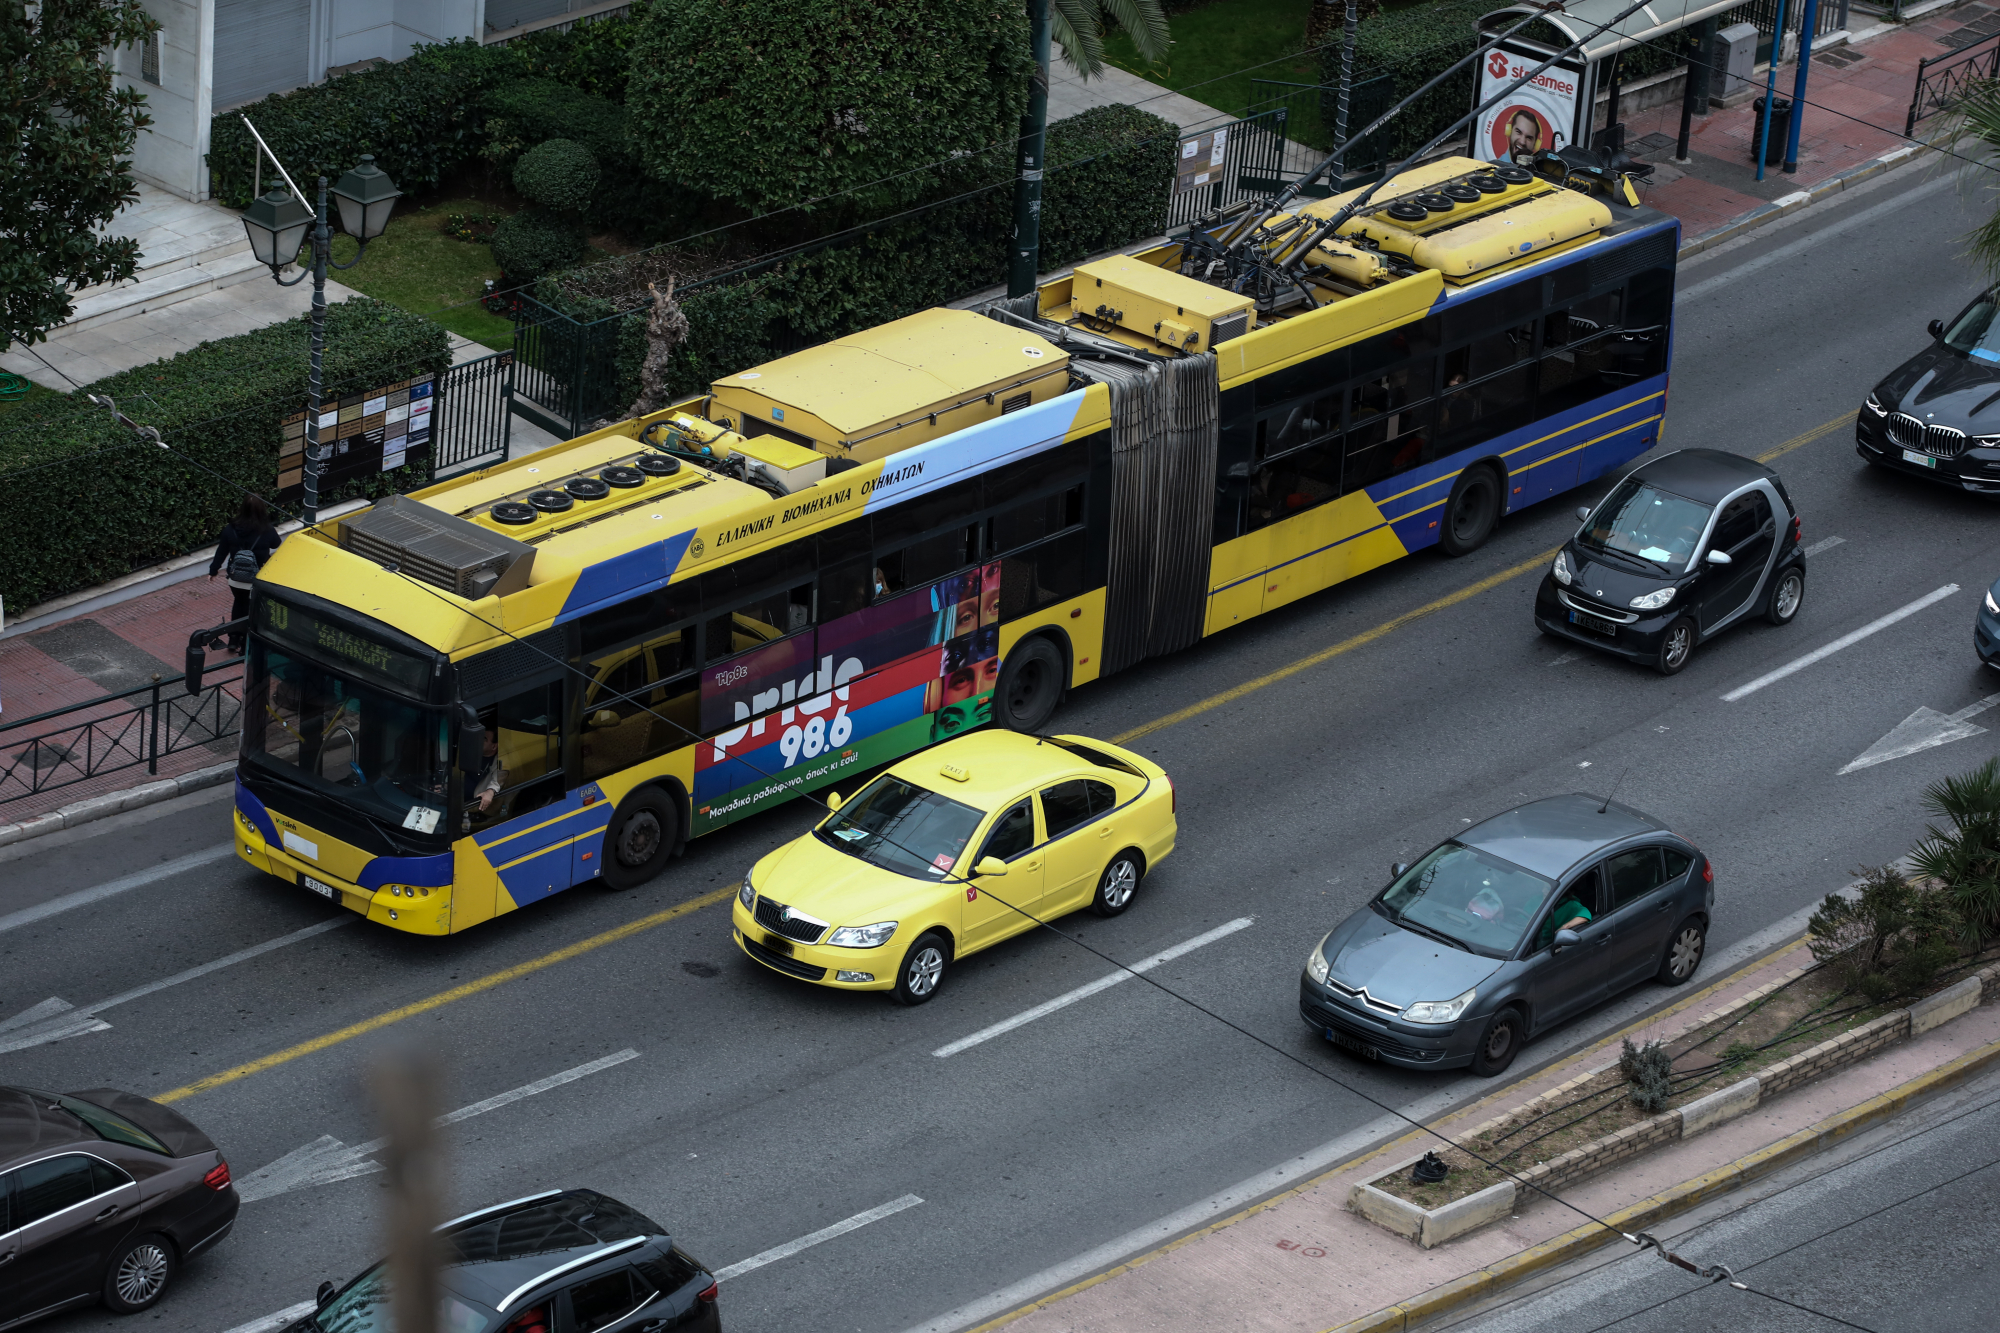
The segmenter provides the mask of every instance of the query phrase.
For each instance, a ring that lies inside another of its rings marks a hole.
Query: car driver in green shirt
[[[1593,913],[1578,899],[1579,886],[1572,886],[1561,898],[1545,919],[1539,932],[1536,945],[1537,950],[1549,946],[1558,930],[1568,929],[1573,930],[1578,929],[1593,919]]]

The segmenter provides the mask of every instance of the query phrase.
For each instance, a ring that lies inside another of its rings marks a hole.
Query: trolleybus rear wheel
[[[600,857],[601,861],[600,880],[613,890],[636,888],[656,875],[672,855],[678,839],[678,812],[672,798],[656,787],[643,787],[628,795],[620,805],[607,828]]]
[[[1500,485],[1492,470],[1484,464],[1466,468],[1459,477],[1445,506],[1440,528],[1439,545],[1447,555],[1456,557],[1467,554],[1484,544],[1497,526],[1500,506]]]
[[[1003,667],[996,692],[996,718],[1004,725],[1019,732],[1038,733],[1046,725],[1060,700],[1064,675],[1062,654],[1047,638],[1038,636],[1023,641],[1009,654]]]

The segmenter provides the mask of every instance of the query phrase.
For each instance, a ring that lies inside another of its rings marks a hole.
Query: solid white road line
[[[1947,585],[1820,648],[1749,682],[1722,696],[1723,701],[1734,702],[1814,664],[1839,651],[1879,632],[1959,591],[1959,584]]]
[[[436,1124],[441,1128],[498,1109],[512,1103],[541,1093],[637,1058],[640,1053],[629,1048],[483,1100],[441,1116]]]
[[[944,1058],[978,1045],[1039,1019],[1206,945],[1255,924],[1253,918],[1246,917],[1236,919],[1184,942],[1159,952],[1123,970],[1110,974],[933,1051],[934,1056]]]
[[[907,1194],[897,1199],[855,1215],[849,1218],[716,1271],[713,1275],[719,1284],[874,1222],[923,1203],[924,1199],[913,1194]]]
[[[1819,554],[1834,547],[1845,544],[1846,538],[1838,536],[1831,536],[1806,547],[1803,554],[1809,557]]]
[[[1953,186],[1957,178],[1955,173],[1940,176],[1922,185],[1895,194],[1890,198],[1828,226],[1807,233],[1758,257],[1698,282],[1676,294],[1676,303],[1693,301],[1823,243],[1839,234],[1878,223],[1883,218]]]
[[[308,1300],[232,1328],[226,1333],[267,1333],[312,1313],[316,1308],[316,1301]]]
[[[186,855],[125,877],[60,897],[0,917],[0,933],[16,929],[119,894],[229,858],[235,852],[232,842]]]
[[[1227,1189],[997,1291],[915,1326],[907,1333],[951,1333],[989,1321],[1242,1208],[1267,1195],[1297,1185],[1411,1128],[1406,1120],[1385,1114],[1350,1132]],[[1532,1048],[1537,1056],[1553,1056],[1583,1046],[1623,1026],[1669,997],[1646,985]],[[1712,978],[1798,935],[1819,904],[1814,902],[1731,946],[1712,952],[1702,964]],[[1456,1104],[1492,1087],[1491,1081],[1465,1075],[1437,1088],[1432,1094],[1400,1107],[1403,1116],[1425,1123]]]

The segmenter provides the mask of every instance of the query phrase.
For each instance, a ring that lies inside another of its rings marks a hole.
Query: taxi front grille
[[[811,945],[820,943],[830,924],[797,912],[784,905],[760,896],[757,900],[754,915],[757,922],[768,930],[796,942]]]

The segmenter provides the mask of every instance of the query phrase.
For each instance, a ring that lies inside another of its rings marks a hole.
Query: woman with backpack
[[[222,527],[209,573],[210,580],[222,571],[232,592],[231,622],[240,621],[247,617],[251,587],[258,572],[282,540],[270,520],[267,503],[259,495],[251,494],[246,496],[236,516]],[[246,633],[240,628],[228,636],[228,649],[233,654],[243,653]]]

